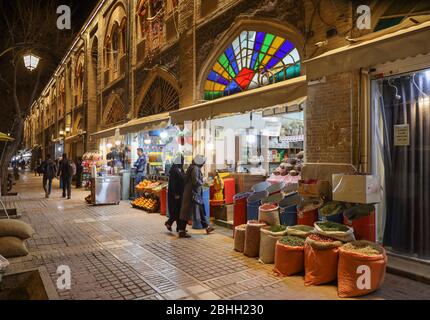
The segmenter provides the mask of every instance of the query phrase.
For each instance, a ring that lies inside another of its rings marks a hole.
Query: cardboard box
[[[333,174],[332,178],[333,186],[333,200],[337,201],[353,203],[368,204],[377,203],[381,202],[381,187],[379,178],[371,175],[355,175]]]
[[[304,183],[304,180],[299,180],[298,185],[298,193],[303,197],[319,197],[323,196],[327,197],[329,196],[331,192],[330,185],[329,181],[322,180],[318,180],[316,183],[312,184],[308,184]]]

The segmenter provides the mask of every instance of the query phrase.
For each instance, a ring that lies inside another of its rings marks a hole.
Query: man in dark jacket
[[[82,186],[82,177],[83,171],[82,158],[79,158],[75,161],[76,165],[76,188],[81,188]]]
[[[71,199],[71,183],[73,175],[73,169],[69,159],[68,159],[66,154],[64,153],[62,157],[62,159],[59,163],[58,176],[60,176],[63,192],[62,197],[65,198],[66,196],[66,191],[67,193],[67,199]]]
[[[184,158],[182,155],[175,158],[174,162],[169,172],[168,197],[168,204],[169,218],[165,225],[169,231],[172,231],[172,226],[175,221],[177,224],[177,232],[178,230],[178,221],[180,213],[181,208],[184,189],[184,178],[185,174],[183,168],[184,162]]]
[[[191,236],[187,233],[186,228],[187,222],[192,219],[200,220],[202,227],[206,229],[207,234],[210,234],[214,229],[209,223],[206,218],[202,195],[203,177],[201,170],[206,161],[205,156],[197,155],[188,169],[185,178],[185,183],[183,199],[180,214],[180,219],[178,224],[179,236],[181,238],[190,238]]]
[[[45,198],[49,198],[52,188],[52,181],[54,177],[55,177],[57,172],[57,168],[55,162],[51,159],[51,155],[49,153],[46,157],[46,159],[41,165],[42,170],[43,174],[43,186],[45,193]]]

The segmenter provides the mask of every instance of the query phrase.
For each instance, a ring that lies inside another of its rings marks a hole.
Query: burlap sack
[[[17,237],[23,240],[25,240],[32,237],[33,236],[35,232],[33,228],[29,225],[21,221],[14,219],[3,219],[5,220],[0,220],[0,237]]]
[[[258,257],[259,255],[260,241],[260,229],[265,226],[267,226],[263,223],[249,221],[246,227],[245,237],[244,254],[249,257]]]
[[[270,264],[274,263],[275,250],[276,244],[278,240],[283,238],[286,234],[286,230],[278,232],[271,232],[269,227],[264,227],[260,229],[260,244],[259,257],[259,261],[266,264]]]
[[[287,235],[296,236],[303,238],[307,238],[310,235],[314,233],[314,229],[313,229],[310,231],[309,232],[300,230],[298,227],[302,227],[303,226],[298,225],[296,226],[288,226],[287,229]],[[303,227],[308,227],[309,226],[305,226]]]
[[[6,258],[11,258],[25,256],[29,253],[24,243],[20,238],[14,237],[0,237],[0,255],[1,255]]]
[[[246,228],[246,224],[243,225],[237,226],[236,225],[234,236],[234,250],[238,251],[238,252],[242,253],[244,252],[245,238]]]

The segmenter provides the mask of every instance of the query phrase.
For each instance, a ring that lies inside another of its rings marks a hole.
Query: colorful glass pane
[[[232,42],[218,58],[207,78],[204,88],[204,96],[205,100],[212,100],[272,83],[286,80],[299,76],[301,71],[300,55],[293,43],[283,37],[268,33],[256,31],[244,31],[232,41]]]

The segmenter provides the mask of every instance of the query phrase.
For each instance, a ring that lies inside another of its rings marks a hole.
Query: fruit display
[[[159,186],[160,184],[160,182],[158,181],[144,180],[140,182],[135,188],[137,192],[143,192],[148,190],[153,189]]]
[[[141,209],[150,213],[156,212],[158,210],[159,206],[159,200],[155,197],[151,195],[145,195],[145,196],[138,198],[131,202],[131,205],[135,208]]]

